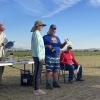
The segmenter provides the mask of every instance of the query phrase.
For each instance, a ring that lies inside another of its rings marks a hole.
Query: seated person
[[[73,82],[74,70],[76,70],[77,74],[76,82],[77,81],[84,81],[82,78],[82,66],[79,64],[78,63],[75,58],[74,54],[72,50],[72,45],[68,45],[66,50],[61,53],[60,58],[61,68],[62,68],[68,71],[69,71],[68,82],[71,83]],[[64,68],[64,67],[65,67],[66,68]]]

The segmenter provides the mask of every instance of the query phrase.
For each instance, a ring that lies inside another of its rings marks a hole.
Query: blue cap
[[[56,29],[56,25],[52,24],[50,27],[50,29]]]

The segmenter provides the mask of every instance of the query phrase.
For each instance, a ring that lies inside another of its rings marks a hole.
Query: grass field
[[[38,97],[34,95],[34,92],[33,87],[24,87],[20,86],[20,72],[19,70],[8,67],[6,67],[4,73],[3,78],[3,82],[1,86],[0,84],[0,100],[100,100],[100,52],[96,52],[96,54],[92,52],[86,53],[80,52],[82,53],[78,52],[76,54],[77,56],[77,60],[83,65],[84,77],[85,81],[83,82],[75,82],[72,84],[65,84],[63,83],[63,79],[61,76],[60,79],[61,89],[47,90],[45,88],[45,82],[43,78],[42,81],[41,88],[45,90],[47,93],[47,95],[42,96],[38,96]],[[27,66],[27,68],[31,69],[31,66]],[[20,67],[24,67],[22,66],[17,66]],[[44,77],[44,74],[43,75]]]
[[[74,51],[76,56],[100,56],[100,51]],[[24,57],[31,56],[31,51],[29,50],[25,51],[14,51],[14,56],[17,57]],[[9,52],[7,52],[7,57],[9,54]]]

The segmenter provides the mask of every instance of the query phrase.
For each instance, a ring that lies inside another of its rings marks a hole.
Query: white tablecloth
[[[0,66],[9,66],[21,64],[34,64],[34,61],[26,61],[22,60],[24,61],[17,61],[11,62],[7,61],[3,62],[0,62]]]

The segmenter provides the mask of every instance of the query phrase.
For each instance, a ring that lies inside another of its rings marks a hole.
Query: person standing
[[[49,30],[48,34],[43,37],[45,46],[45,52],[46,58],[45,56],[46,70],[47,70],[46,75],[46,89],[53,89],[53,87],[56,88],[60,88],[60,86],[58,82],[58,72],[60,68],[60,60],[59,62],[60,58],[59,60],[60,56],[60,48],[63,48],[66,44],[67,43],[66,40],[63,44],[61,43],[59,38],[55,35],[56,33],[56,25],[52,24],[49,29]]]
[[[31,42],[32,55],[34,62],[34,68],[35,66],[34,71],[34,85],[35,95],[39,95],[46,94],[43,90],[40,89],[40,84],[41,70],[41,66],[42,62],[45,58],[45,49],[42,34],[41,36],[41,32],[44,26],[45,26],[47,25],[42,22],[43,21],[37,20],[34,24],[34,25],[31,30],[32,33],[33,31]]]
[[[0,62],[6,61],[5,60],[5,51],[4,47],[8,41],[4,32],[5,30],[5,28],[3,24],[0,24]],[[0,85],[2,81],[2,77],[4,70],[4,66],[0,66]]]

